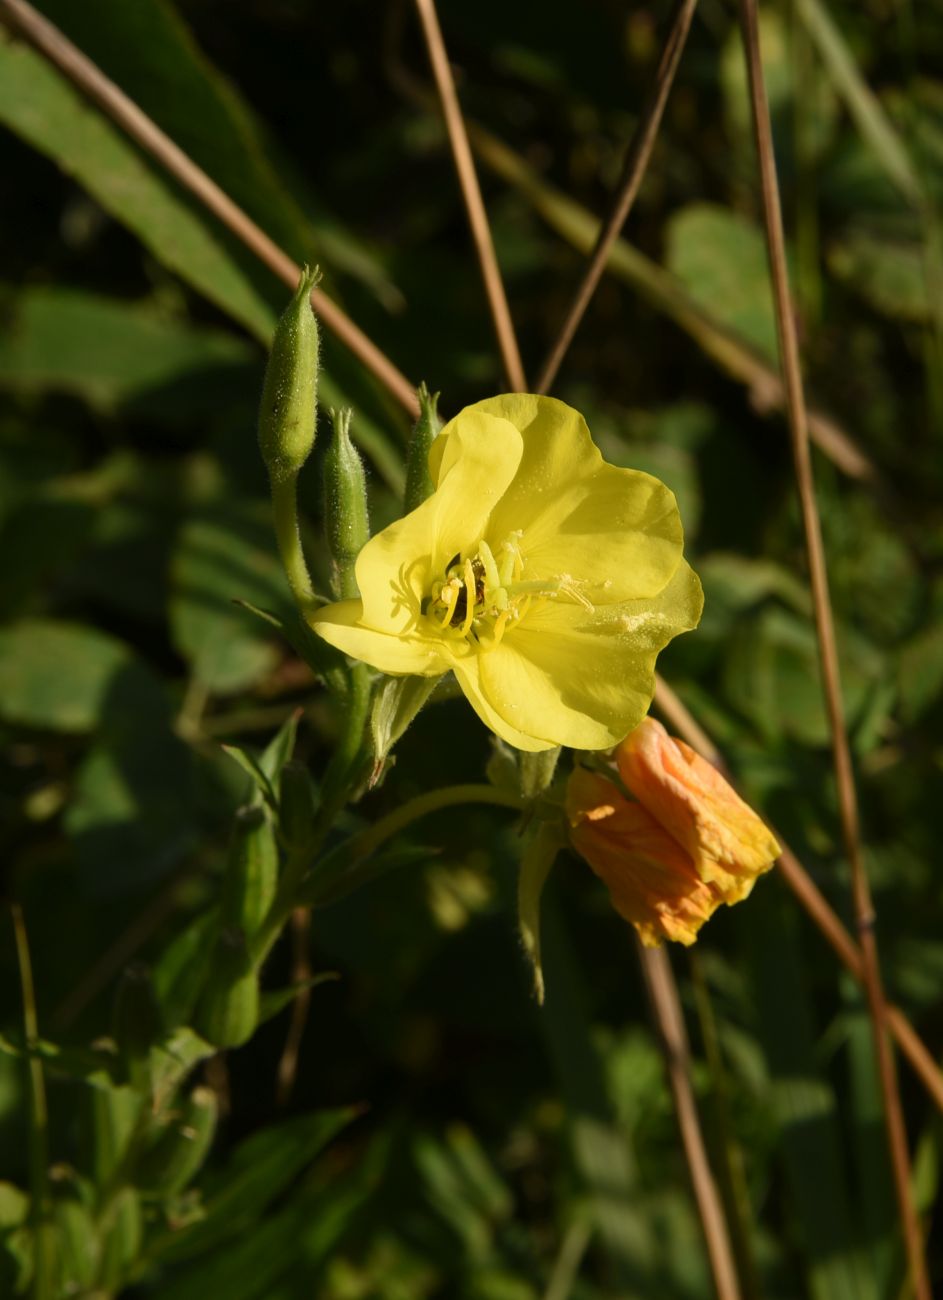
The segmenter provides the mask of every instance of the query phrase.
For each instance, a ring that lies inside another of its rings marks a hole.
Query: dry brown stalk
[[[477,176],[463,116],[436,11],[434,0],[415,0],[439,97],[465,208],[477,254],[481,273],[508,384],[513,391],[526,391],[527,386],[517,340],[495,251],[490,227]]]
[[[639,941],[638,948],[642,969],[661,1040],[685,1156],[704,1234],[718,1300],[738,1300],[741,1294],[722,1203],[707,1157],[691,1082],[691,1059],[689,1043],[676,984],[668,955],[664,948],[646,948]]]
[[[262,229],[110,79],[60,31],[25,0],[0,0],[0,16],[11,29],[23,36],[211,212],[284,283],[294,290],[300,278],[300,268]],[[312,306],[323,323],[403,405],[416,418],[419,412],[414,386],[329,296],[317,288],[311,294]]]
[[[613,206],[609,216],[600,229],[584,273],[559,333],[550,349],[539,376],[535,391],[546,394],[553,384],[561,364],[607,265],[612,244],[619,235],[631,211],[647,169],[668,98],[695,11],[697,0],[677,0],[655,79],[627,153]]]
[[[930,1292],[923,1253],[921,1229],[911,1195],[909,1152],[892,1048],[886,1033],[885,1001],[874,926],[875,916],[862,853],[856,790],[842,702],[839,664],[825,558],[811,462],[808,423],[801,372],[798,338],[790,293],[781,207],[759,40],[757,0],[740,0],[740,16],[758,161],[787,410],[810,575],[814,615],[830,729],[844,847],[851,867],[853,896],[862,960],[862,974],[872,1025],[896,1193],[912,1283],[918,1300],[929,1300]]]

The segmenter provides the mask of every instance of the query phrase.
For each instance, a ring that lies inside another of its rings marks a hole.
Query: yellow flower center
[[[572,579],[567,574],[551,579],[527,580],[524,576],[525,562],[519,543],[520,533],[514,533],[500,545],[497,557],[487,542],[481,538],[476,553],[467,555],[456,554],[446,567],[444,575],[433,582],[429,594],[422,603],[422,612],[433,621],[441,632],[453,639],[472,641],[482,650],[490,650],[499,645],[508,628],[523,619],[535,600],[539,602],[565,594],[591,611],[592,605],[576,589]]]

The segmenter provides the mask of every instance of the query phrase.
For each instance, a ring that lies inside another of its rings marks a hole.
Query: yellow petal
[[[492,710],[519,732],[578,749],[606,749],[618,743],[645,715],[653,698],[655,656],[673,636],[697,625],[702,603],[699,580],[683,561],[665,591],[653,600],[629,602],[593,614],[563,600],[549,601],[529,611],[520,624],[511,629],[498,647],[479,656],[480,690]]]
[[[554,747],[556,742],[527,734],[515,727],[491,705],[482,692],[479,671],[481,659],[477,656],[471,655],[456,661],[453,665],[456,679],[469,702],[485,725],[507,743],[518,749],[529,752],[540,752]]]
[[[673,493],[657,479],[640,471],[615,467],[604,462],[581,415],[557,399],[515,393],[483,401],[468,410],[502,418],[521,430],[524,451],[515,477],[491,516],[487,537],[497,545],[515,530],[522,531],[520,546],[526,560],[526,577],[535,579],[569,575],[583,595],[596,605],[654,596],[665,587],[680,562],[683,540],[681,520]]]
[[[311,627],[327,641],[343,652],[385,673],[433,676],[444,673],[450,667],[442,658],[436,640],[403,633],[396,635],[365,627],[362,622],[363,607],[360,600],[345,600],[328,605],[317,611],[310,618]]]
[[[702,879],[714,883],[728,901],[737,901],[748,893],[757,874],[768,869],[779,854],[779,846],[767,827],[715,768],[684,743],[669,736],[662,724],[648,717],[624,740],[617,755],[620,774],[628,789],[685,849],[693,860]]]
[[[364,625],[389,633],[403,633],[417,628],[421,602],[435,576],[440,576],[450,559],[458,552],[466,553],[477,545],[492,508],[512,480],[522,453],[522,437],[512,425],[485,413],[465,412],[450,424],[455,426],[442,451],[438,488],[422,505],[372,538],[361,551],[354,568],[363,604]]]

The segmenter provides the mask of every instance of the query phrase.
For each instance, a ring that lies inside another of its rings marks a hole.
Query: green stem
[[[377,873],[369,865],[369,860],[383,844],[414,822],[435,812],[451,807],[468,804],[488,804],[523,812],[527,804],[521,797],[486,784],[469,784],[441,788],[415,797],[370,827],[342,843],[315,866],[305,885],[301,901],[310,906],[336,901],[368,881]]]
[[[342,735],[328,765],[323,784],[320,803],[310,837],[305,843],[290,850],[281,877],[276,897],[262,926],[252,943],[252,959],[256,965],[261,964],[277,939],[282,928],[296,905],[298,889],[312,861],[316,859],[337,817],[349,798],[358,772],[364,732],[371,699],[371,675],[366,665],[357,662],[350,668]]]
[[[27,934],[22,909],[17,902],[11,908],[22,993],[24,1029],[28,1054],[31,1115],[29,1153],[34,1260],[33,1293],[36,1300],[49,1300],[53,1293],[52,1280],[52,1261],[49,1254],[47,1229],[49,1205],[48,1166],[48,1113],[42,1064],[37,1054],[38,1028],[34,986]]]
[[[292,593],[302,611],[311,608],[316,602],[302,547],[298,517],[297,500],[297,473],[279,481],[273,481],[271,487],[275,530],[278,547]]]

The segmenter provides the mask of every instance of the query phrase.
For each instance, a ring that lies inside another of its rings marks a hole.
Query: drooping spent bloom
[[[558,400],[532,395],[507,395],[478,402],[452,419],[433,442],[429,460],[434,493],[414,510],[373,537],[359,554],[355,570],[360,597],[330,604],[310,616],[314,630],[339,649],[385,673],[436,676],[453,670],[462,690],[485,724],[511,745],[534,752],[562,744],[581,749],[610,748],[641,720],[651,703],[655,657],[673,636],[697,625],[703,603],[699,581],[682,557],[683,529],[674,496],[656,477],[604,463],[581,415]]]
[[[671,738],[659,722],[647,717],[620,745],[615,756],[620,778],[633,798],[629,799],[605,776],[577,766],[568,782],[567,809],[573,846],[609,888],[614,908],[636,928],[645,946],[655,946],[665,938],[691,945],[699,929],[721,903],[736,904],[749,894],[758,875],[769,869],[781,850],[767,827],[714,767],[681,741]]]

